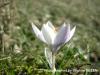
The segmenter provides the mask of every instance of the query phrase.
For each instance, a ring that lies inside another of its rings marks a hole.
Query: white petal
[[[46,43],[46,42],[41,31],[32,23],[32,26],[33,30],[37,37],[38,38],[45,43]]]
[[[58,46],[64,43],[66,39],[66,33],[70,31],[70,25],[66,25],[65,22],[63,25],[58,32],[58,33],[55,39],[54,44],[54,45]]]
[[[34,33],[35,31],[35,33],[37,37],[39,33],[40,35],[40,31],[32,22],[32,26]]]
[[[68,38],[66,38],[66,42],[64,43],[66,43],[71,39],[75,32],[76,26],[70,31],[69,35],[70,34]],[[67,36],[67,35],[66,34],[66,36]]]
[[[45,39],[44,40],[44,35],[43,37],[42,30],[38,36],[39,39],[45,43],[47,43]]]
[[[49,28],[48,22],[45,26],[45,23],[42,28],[42,32],[44,37],[47,42],[47,43],[51,45],[54,39],[55,35],[56,35],[54,30],[50,27]]]
[[[45,55],[46,59],[49,64],[50,68],[52,68],[52,53],[49,49],[45,48]]]
[[[48,25],[51,29],[55,30],[55,28],[51,22],[49,20],[46,25]]]

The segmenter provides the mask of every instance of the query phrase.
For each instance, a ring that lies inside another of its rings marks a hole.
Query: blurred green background
[[[52,22],[55,27],[57,27],[61,26],[64,22],[72,24],[71,25],[71,27],[76,26],[76,31],[74,36],[59,52],[56,58],[56,65],[57,69],[78,68],[84,69],[87,68],[94,68],[100,71],[100,22],[100,0],[0,0],[0,75],[50,75],[50,73],[42,71],[38,71],[37,69],[50,69],[46,60],[44,56],[44,48],[47,46],[41,42],[41,41],[37,39],[32,29],[30,22],[33,22],[38,27],[41,29],[42,25],[48,21],[48,20]],[[85,72],[84,75],[99,75],[100,73],[99,72],[95,73],[89,73]],[[58,73],[55,75],[70,75],[70,73]],[[72,75],[80,75],[80,73],[72,73]],[[76,57],[74,57],[75,54],[76,56],[78,52],[79,55]],[[87,56],[86,57],[86,58],[83,57]],[[82,65],[81,67],[79,66]]]

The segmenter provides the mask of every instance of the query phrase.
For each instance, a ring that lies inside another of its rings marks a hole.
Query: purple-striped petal
[[[54,45],[58,46],[64,43],[66,39],[66,33],[70,31],[70,25],[66,25],[65,22],[63,25],[58,32],[58,33],[54,41]]]
[[[69,32],[71,33],[66,34],[66,39],[65,43],[66,43],[71,39],[75,32],[76,26]]]

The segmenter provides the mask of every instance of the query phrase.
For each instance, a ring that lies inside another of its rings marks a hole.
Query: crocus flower
[[[70,24],[66,25],[65,23],[60,27],[58,31],[56,29],[49,20],[46,24],[43,24],[43,26],[41,30],[39,30],[32,22],[32,26],[33,30],[37,37],[39,39],[45,43],[49,45],[49,46],[52,50],[54,52],[58,51],[61,46],[69,41],[72,37],[75,31],[76,27],[76,26],[72,28],[74,29],[70,29]]]
[[[39,39],[45,43],[49,45],[47,46],[49,46],[51,50],[50,50],[47,48],[45,48],[45,55],[46,59],[49,64],[49,65],[52,70],[53,75],[55,75],[56,68],[55,67],[55,56],[57,52],[61,47],[63,45],[67,43],[72,37],[75,31],[76,27],[76,26],[72,29],[70,29],[70,24],[66,25],[65,23],[60,27],[58,31],[56,29],[49,20],[46,24],[43,24],[43,26],[41,30],[39,30],[32,22],[32,26],[33,30],[35,33],[38,39]]]

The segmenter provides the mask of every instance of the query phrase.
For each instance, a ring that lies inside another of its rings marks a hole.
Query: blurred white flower
[[[19,47],[17,47],[19,46],[15,44],[14,47],[14,52],[17,53],[21,53],[22,49]]]
[[[89,55],[84,51],[82,49],[78,49],[78,53],[75,54],[74,57],[75,58],[81,55],[84,59],[88,60]]]
[[[72,37],[75,31],[76,27],[76,25],[71,31],[70,26],[70,24],[66,25],[65,23],[60,27],[58,31],[56,31],[56,29],[49,20],[46,24],[43,24],[43,26],[41,30],[39,30],[32,22],[32,26],[33,30],[37,37],[38,38],[45,43],[49,45],[49,46],[52,50],[52,51],[56,52],[58,50],[60,49],[58,48],[62,47],[60,46],[68,42]]]

